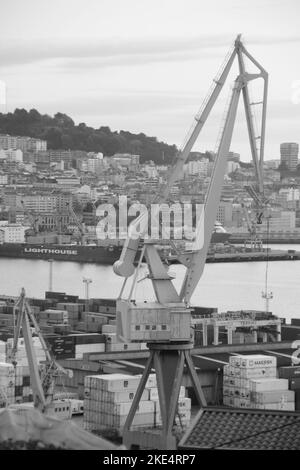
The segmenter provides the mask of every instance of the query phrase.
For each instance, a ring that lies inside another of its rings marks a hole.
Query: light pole
[[[92,279],[86,278],[84,276],[83,281],[84,285],[85,283],[85,288],[86,300],[85,311],[88,312],[89,310],[89,284],[93,282]]]
[[[53,288],[53,259],[50,259],[48,260],[49,264],[49,292],[52,292]]]

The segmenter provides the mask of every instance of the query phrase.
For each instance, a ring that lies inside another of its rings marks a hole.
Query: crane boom
[[[238,35],[235,42],[234,48],[225,64],[221,69],[219,74],[214,81],[212,88],[195,118],[195,122],[184,143],[182,150],[178,153],[176,162],[172,169],[166,185],[162,193],[158,197],[160,204],[166,201],[173,185],[178,179],[193,147],[217,99],[225,83],[237,53],[240,42],[240,35]],[[122,252],[119,260],[114,263],[113,269],[116,274],[123,277],[130,277],[134,272],[134,264],[140,241],[147,228],[146,214],[142,213],[137,219],[132,222],[128,237],[124,243]],[[134,236],[130,236],[130,233],[137,233],[137,226],[140,237]]]
[[[227,156],[229,152],[237,110],[241,89],[243,88],[245,81],[244,75],[240,75],[235,82],[219,146],[215,162],[214,169],[211,179],[211,183],[208,190],[204,211],[204,215],[200,220],[201,227],[197,227],[198,236],[203,236],[203,243],[200,249],[187,256],[179,256],[179,260],[188,267],[182,286],[180,294],[180,298],[188,304],[202,274],[206,260],[207,253],[215,221],[225,174],[227,162]]]
[[[191,151],[208,117],[225,83],[235,58],[237,53],[237,45],[240,39],[240,34],[235,41],[235,46],[224,66],[222,67],[218,77],[215,78],[213,86],[207,97],[204,101],[201,108],[195,118],[195,123],[187,137],[185,143],[181,152],[179,152],[176,163],[172,170],[162,195],[162,201],[164,201],[168,198],[171,189],[173,185],[178,179],[182,173],[183,167],[186,162]]]

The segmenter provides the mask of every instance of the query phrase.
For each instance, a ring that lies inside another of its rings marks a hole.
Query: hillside
[[[0,114],[0,133],[33,137],[43,139],[47,141],[49,149],[65,149],[101,152],[105,155],[110,156],[116,153],[128,153],[139,154],[141,157],[140,161],[143,162],[151,160],[158,164],[163,162],[168,163],[172,160],[177,150],[175,145],[170,145],[158,141],[156,137],[149,137],[142,133],[136,134],[122,130],[118,132],[112,131],[106,126],[102,126],[97,129],[87,126],[84,122],[76,125],[72,119],[65,114],[58,112],[52,117],[46,114],[44,116],[34,109],[28,111],[24,109],[16,109],[14,113]]]

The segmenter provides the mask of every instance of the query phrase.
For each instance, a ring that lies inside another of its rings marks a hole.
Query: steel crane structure
[[[265,137],[266,106],[268,74],[246,49],[238,35],[230,52],[198,114],[173,167],[166,185],[156,200],[161,204],[168,199],[172,186],[182,173],[184,165],[224,85],[235,60],[238,61],[239,74],[234,82],[215,160],[214,167],[203,210],[195,232],[196,233],[191,252],[177,255],[179,262],[185,266],[186,270],[180,291],[176,290],[156,249],[154,240],[144,239],[137,269],[134,265],[140,242],[148,228],[146,214],[142,213],[129,227],[129,233],[119,260],[114,265],[115,274],[125,277],[117,303],[117,331],[120,338],[126,341],[136,341],[147,342],[150,352],[148,360],[124,427],[123,442],[129,447],[133,445],[148,445],[151,438],[151,446],[158,449],[176,449],[176,441],[172,431],[176,414],[180,387],[185,365],[190,375],[200,406],[206,406],[206,400],[190,355],[192,346],[191,335],[191,318],[190,301],[203,272],[207,253],[218,209],[239,100],[241,93],[244,102],[250,145],[257,181],[256,193],[263,199],[262,167]],[[150,373],[155,368],[162,421],[162,433],[131,430],[131,426]],[[259,152],[256,145],[257,139],[254,133],[254,127],[248,88],[249,82],[260,78],[264,82],[262,108],[262,119]],[[152,303],[138,302],[132,298],[137,281],[139,266],[144,256],[157,301]],[[245,66],[245,57],[256,67],[258,73],[247,73]],[[125,284],[133,274],[129,296],[125,298]]]
[[[34,405],[38,409],[44,413],[52,413],[52,406],[54,391],[55,380],[57,376],[64,375],[70,375],[70,372],[59,365],[49,349],[44,339],[38,324],[31,310],[25,295],[25,289],[22,288],[20,297],[15,305],[15,311],[17,311],[17,320],[14,333],[14,342],[9,360],[14,365],[18,364],[16,359],[21,329],[24,340],[29,368]],[[30,322],[32,323],[37,334],[45,353],[46,360],[40,375],[39,367],[36,356],[33,343]]]
[[[79,218],[77,214],[75,212],[73,208],[72,203],[67,203],[67,205],[69,209],[70,214],[73,218],[78,228],[80,234],[79,237],[80,237],[79,239],[81,244],[84,244],[85,240],[84,238],[86,233],[84,224],[82,222]]]
[[[31,225],[31,227],[35,235],[39,233],[39,226],[40,218],[39,216],[35,217],[28,211],[25,205],[23,200],[22,199],[21,204],[23,209],[25,214],[26,214]]]

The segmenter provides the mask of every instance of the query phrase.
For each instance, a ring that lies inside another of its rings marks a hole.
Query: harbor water
[[[203,276],[199,283],[192,299],[192,304],[209,307],[217,307],[221,311],[244,309],[265,310],[265,305],[261,295],[265,287],[266,262],[241,262],[239,263],[226,263],[206,264]],[[53,290],[85,297],[85,285],[82,281],[84,277],[92,279],[89,288],[89,297],[98,297],[115,298],[119,293],[123,280],[114,274],[112,266],[104,266],[93,264],[82,264],[70,262],[53,262]],[[1,281],[0,294],[16,296],[20,293],[21,287],[25,287],[28,296],[43,298],[45,291],[49,290],[50,274],[50,265],[49,261],[0,258],[0,271]],[[268,286],[274,297],[270,302],[270,310],[275,314],[281,317],[292,318],[300,318],[300,261],[273,261],[269,263],[268,276]],[[137,284],[136,291],[134,295],[136,299],[153,300],[154,296],[150,280],[146,278]],[[184,277],[185,269],[182,265],[172,265],[170,269],[176,276],[173,282],[178,290]],[[291,249],[300,250],[300,245],[287,246],[279,245],[278,249]],[[142,268],[140,278],[146,277],[146,268]]]

